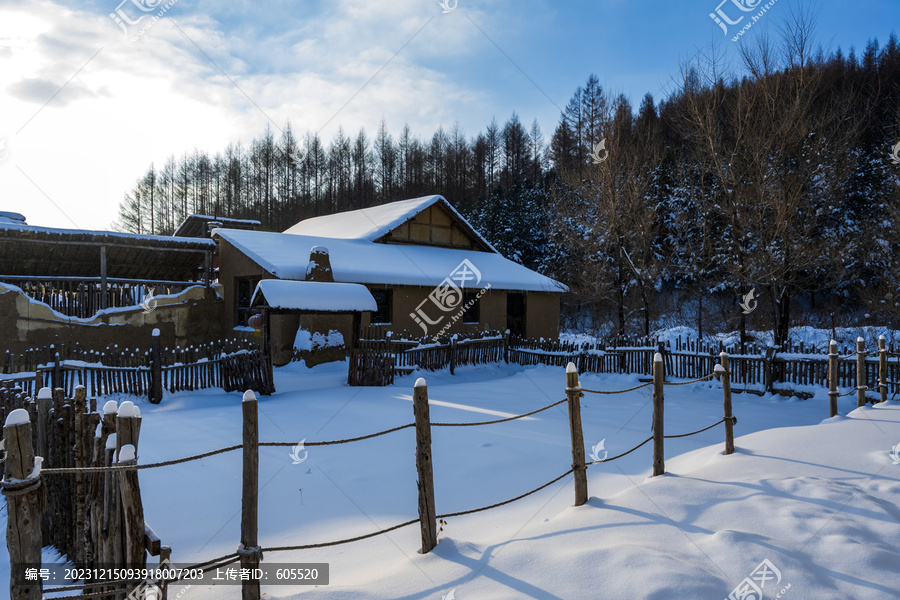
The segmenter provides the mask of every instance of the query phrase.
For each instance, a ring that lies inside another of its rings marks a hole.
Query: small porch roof
[[[371,293],[365,286],[361,284],[268,279],[260,281],[257,286],[251,299],[251,308],[266,307],[278,312],[355,313],[377,310],[377,304]]]

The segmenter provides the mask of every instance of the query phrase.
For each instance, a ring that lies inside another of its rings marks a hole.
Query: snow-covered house
[[[365,284],[377,301],[377,310],[364,316],[363,327],[369,324],[382,325],[394,333],[422,337],[451,333],[509,329],[512,333],[534,337],[557,337],[561,294],[567,289],[562,284],[505,258],[441,196],[434,195],[363,209],[307,219],[280,233],[223,229],[213,231],[219,242],[219,281],[224,287],[226,307],[235,326],[245,326],[251,313],[251,298],[258,282],[265,279],[308,280],[311,250],[317,246],[327,249],[334,282]],[[273,323],[273,342],[280,338],[284,344],[296,334],[296,325],[288,325],[283,332]]]

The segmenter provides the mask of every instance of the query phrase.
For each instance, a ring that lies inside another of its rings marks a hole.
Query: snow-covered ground
[[[829,420],[824,389],[811,401],[739,394],[734,397],[737,453],[724,457],[722,425],[695,436],[666,441],[667,475],[649,479],[650,444],[621,459],[588,468],[590,502],[576,509],[571,476],[523,500],[482,513],[449,519],[433,552],[422,556],[417,525],[364,541],[316,550],[265,554],[264,562],[329,562],[331,585],[319,587],[263,586],[267,598],[379,599],[428,599],[725,598],[767,559],[781,579],[765,581],[764,598],[873,599],[900,597],[900,464],[893,464],[891,449],[900,443],[900,402],[856,410],[853,398],[840,399],[841,416]],[[260,440],[298,442],[352,437],[411,422],[413,382],[420,375],[427,378],[434,422],[480,421],[529,411],[564,398],[564,369],[557,367],[484,366],[409,376],[386,388],[347,388],[345,362],[308,369],[298,364],[276,370],[277,395],[259,398]],[[260,449],[260,544],[265,547],[316,543],[357,536],[417,517],[414,432],[407,430],[353,444],[307,448],[307,460],[294,465],[289,447]],[[566,472],[571,461],[567,413],[563,404],[531,418],[482,427],[433,429],[433,450],[437,513],[454,512],[500,502],[532,489]],[[234,452],[191,463],[140,472],[146,520],[172,549],[174,563],[196,562],[234,552],[240,537],[241,454]],[[159,407],[143,403],[140,462],[157,462],[241,442],[241,394],[208,390],[167,396]],[[588,452],[602,439],[611,457],[650,436],[650,388],[622,395],[583,398],[584,435]],[[666,388],[666,434],[686,433],[717,421],[722,417],[722,391],[716,382]],[[581,384],[592,389],[623,389],[637,384],[636,375],[585,375]],[[240,586],[192,587],[181,597],[187,600],[238,599]],[[0,589],[6,589],[9,567],[5,547],[0,558]]]

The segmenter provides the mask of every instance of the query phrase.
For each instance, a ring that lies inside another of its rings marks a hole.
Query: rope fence
[[[242,568],[257,568],[264,553],[310,550],[347,544],[380,536],[419,523],[423,554],[430,551],[437,545],[438,521],[482,512],[507,505],[535,494],[572,475],[574,480],[575,506],[582,505],[588,500],[586,471],[589,466],[618,460],[653,442],[652,477],[665,473],[664,441],[697,435],[725,424],[725,455],[735,452],[733,428],[737,423],[731,404],[731,367],[728,355],[723,351],[713,373],[689,381],[665,382],[665,368],[660,353],[653,356],[653,380],[625,390],[603,391],[581,388],[577,368],[570,362],[566,369],[565,398],[529,412],[488,421],[449,423],[431,422],[427,387],[423,378],[416,382],[413,396],[414,422],[360,436],[328,441],[302,442],[309,447],[355,443],[412,428],[416,431],[416,458],[419,517],[376,531],[336,541],[267,547],[257,543],[258,488],[259,447],[296,447],[295,442],[259,442],[256,398],[252,392],[245,393],[242,408],[244,414],[243,443],[177,459],[140,465],[133,461],[129,464],[100,467],[49,468],[39,471],[41,475],[76,475],[133,471],[177,465],[243,449],[244,457],[241,538],[238,551],[193,565],[190,569],[215,569],[240,561]],[[567,404],[572,450],[571,468],[548,482],[509,499],[473,509],[437,514],[435,507],[433,465],[431,458],[431,434],[434,427],[465,427],[493,425],[523,419],[562,405]],[[653,392],[652,435],[635,446],[615,456],[587,462],[582,429],[580,399],[587,393],[609,395],[630,393],[651,385]],[[723,417],[716,422],[692,432],[666,435],[664,431],[663,406],[665,385],[684,386],[708,381],[714,378],[721,380],[723,399]],[[7,502],[24,502],[38,492],[40,478],[36,478],[36,484],[14,489],[19,480],[4,482],[9,489]],[[49,588],[48,593],[85,591],[80,597],[108,596],[110,592],[90,592],[95,584]],[[830,385],[831,399],[864,392],[866,385],[858,386],[846,394],[838,395],[835,385]],[[258,600],[259,581],[250,582],[248,599]],[[4,436],[9,440],[10,430],[24,425],[5,427]],[[19,514],[8,506],[8,515]],[[831,359],[832,365],[838,361],[835,352]],[[123,582],[103,582],[107,586]],[[12,436],[16,440],[24,431]],[[24,466],[19,465],[19,471],[24,473]],[[168,579],[167,584],[181,579]],[[24,483],[33,483],[20,477]]]
[[[706,431],[721,424],[726,422],[725,417],[719,421],[713,424],[699,430],[692,432],[683,434],[673,435],[665,435],[663,439],[669,439],[682,438],[692,436]],[[736,417],[731,417],[732,425],[736,424],[737,420]]]
[[[646,387],[653,385],[652,381],[627,389],[623,390],[611,391],[603,391],[595,390],[584,388],[580,388],[580,392],[585,392],[603,395],[614,395],[632,392],[640,389]]]
[[[709,380],[716,376],[715,375],[715,372],[700,378],[689,381],[681,382],[668,382],[664,381],[664,385],[675,386],[689,385],[692,384]]]
[[[651,436],[636,446],[620,454],[613,457],[609,457],[604,459],[585,463],[585,466],[588,466],[601,463],[610,462],[623,457],[631,453],[653,440],[653,437]]]
[[[527,413],[507,418],[499,419],[490,421],[455,423],[431,423],[431,427],[451,427],[474,426],[481,426],[507,422],[528,417],[550,409],[568,401],[567,398]]]

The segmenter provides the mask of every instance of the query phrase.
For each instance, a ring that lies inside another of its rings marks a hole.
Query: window
[[[473,292],[464,292],[463,301],[463,306],[467,307],[463,315],[463,323],[472,324],[476,324],[480,322],[479,300],[477,298],[477,293]]]
[[[386,289],[376,289],[371,291],[372,295],[376,302],[377,306],[377,310],[371,315],[371,324],[391,324],[392,320],[392,290]]]
[[[250,307],[252,296],[255,289],[260,280],[259,278],[238,278],[235,280],[236,286],[236,312],[237,316],[236,323],[237,326],[247,326],[249,318],[252,314]]]

